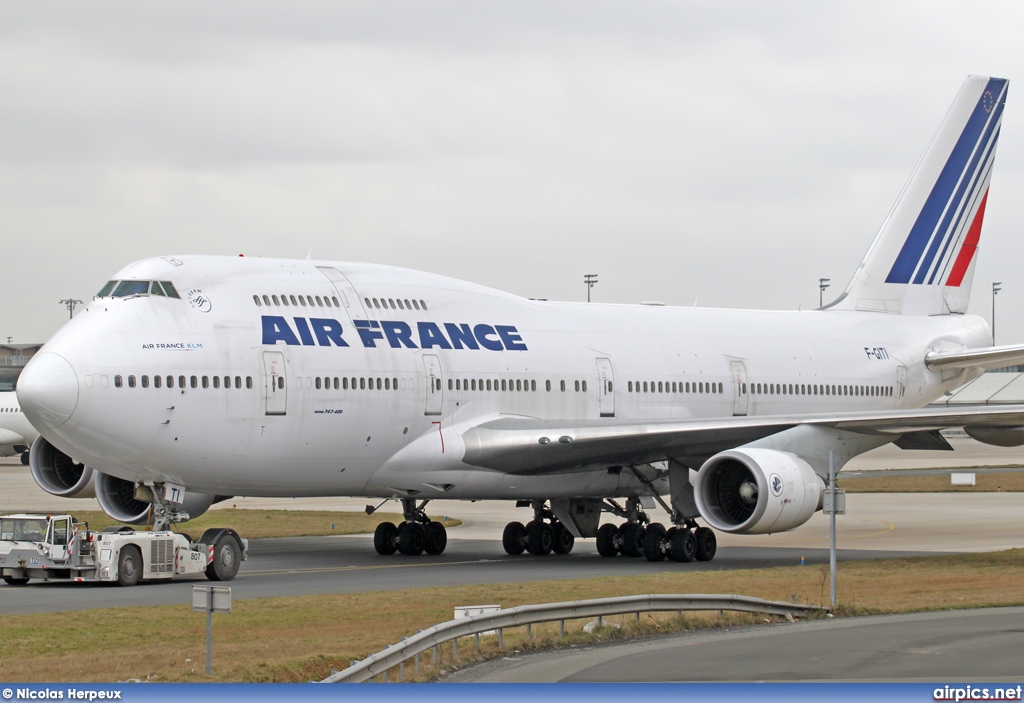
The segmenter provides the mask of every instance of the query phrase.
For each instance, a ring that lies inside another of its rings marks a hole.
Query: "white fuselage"
[[[16,393],[12,391],[2,391],[0,395],[0,456],[11,456],[17,453],[16,447],[31,445],[38,435],[38,433],[22,412]]]
[[[533,301],[441,276],[379,265],[218,257],[181,257],[137,261],[114,278],[173,282],[181,298],[153,295],[96,298],[42,349],[65,358],[77,380],[77,399],[67,420],[42,429],[46,438],[78,461],[125,479],[172,481],[194,491],[222,495],[304,496],[315,495],[394,496],[397,476],[422,497],[501,498],[608,495],[609,483],[625,479],[600,473],[520,478],[463,464],[459,428],[506,415],[573,422],[611,417],[619,421],[866,411],[923,406],[974,376],[928,372],[922,361],[929,350],[987,346],[992,340],[985,320],[967,315],[916,316],[844,311],[777,312]]]

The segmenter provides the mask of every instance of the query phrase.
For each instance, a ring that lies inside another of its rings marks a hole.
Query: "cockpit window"
[[[180,297],[172,283],[168,281],[160,281],[161,284],[168,297],[173,298],[180,298]]]
[[[166,296],[160,283],[154,280],[151,285],[150,291],[151,295],[162,296]]]
[[[144,295],[149,293],[149,281],[137,281],[125,280],[119,282],[113,293],[113,297],[123,297],[135,295]]]
[[[114,288],[117,283],[116,279],[107,282],[101,289],[96,296],[101,298],[109,295]]]

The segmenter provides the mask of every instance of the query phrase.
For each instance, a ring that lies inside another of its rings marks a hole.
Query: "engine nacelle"
[[[31,445],[29,463],[32,476],[39,487],[53,495],[72,498],[90,498],[96,496],[95,481],[95,473],[89,466],[78,463],[55,447],[41,436]]]
[[[991,445],[1005,447],[1015,447],[1024,445],[1024,427],[964,427],[964,432],[977,441]]]
[[[806,461],[791,453],[768,449],[745,448],[721,452],[707,460],[698,473],[694,487],[694,498],[702,517],[712,528],[729,533],[761,534],[786,531],[802,525],[822,506],[825,486],[823,481]]]
[[[151,503],[137,499],[135,495],[135,486],[133,482],[95,471],[97,477],[96,484],[96,497],[102,510],[113,519],[127,524],[145,524],[149,520]],[[204,514],[212,504],[226,498],[186,491],[184,500],[179,509],[188,513],[190,519],[194,519]]]

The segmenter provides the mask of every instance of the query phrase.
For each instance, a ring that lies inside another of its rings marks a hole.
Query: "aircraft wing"
[[[468,429],[462,435],[466,463],[485,468],[515,474],[539,474],[601,464],[609,466],[644,463],[677,457],[708,456],[801,425],[827,427],[864,434],[892,436],[893,441],[907,434],[928,432],[952,427],[1001,428],[1024,428],[1024,405],[1008,405],[996,408],[990,406],[959,409],[935,408],[877,412],[744,417],[688,420],[655,420],[639,423],[618,423],[613,419],[569,423],[521,418],[503,418],[486,422]]]
[[[1001,346],[947,351],[937,351],[928,353],[925,358],[925,363],[928,368],[934,371],[970,368],[993,369],[1024,363],[1024,346],[1020,345]]]

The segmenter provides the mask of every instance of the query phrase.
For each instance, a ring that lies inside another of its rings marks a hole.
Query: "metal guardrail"
[[[366,658],[325,679],[320,683],[355,683],[367,681],[442,643],[451,641],[456,654],[458,638],[475,635],[492,630],[498,630],[499,646],[503,646],[503,628],[514,627],[529,626],[537,623],[561,621],[564,635],[564,620],[571,620],[634,613],[649,612],[723,610],[781,615],[801,615],[811,612],[827,610],[818,606],[769,601],[749,596],[696,594],[671,595],[655,594],[521,606],[467,617],[438,624]]]

